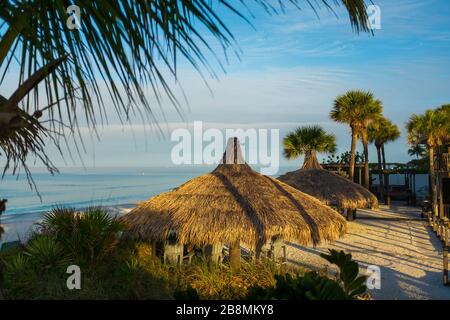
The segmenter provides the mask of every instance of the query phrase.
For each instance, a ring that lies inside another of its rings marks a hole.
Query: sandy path
[[[381,290],[374,289],[370,291],[374,299],[450,299],[450,287],[442,286],[442,247],[441,243],[424,221],[420,220],[420,214],[418,209],[407,207],[382,207],[380,211],[358,210],[357,220],[349,223],[349,232],[344,237],[332,244],[311,248],[306,248],[293,244],[288,244],[288,261],[295,265],[315,269],[329,268],[329,264],[318,255],[322,252],[327,252],[328,247],[345,251],[352,254],[353,258],[360,264],[361,272],[365,272],[368,265],[376,265],[380,267],[381,273]]]

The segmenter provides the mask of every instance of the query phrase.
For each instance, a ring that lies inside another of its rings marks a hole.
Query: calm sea
[[[43,170],[35,171],[33,176],[40,194],[40,199],[35,191],[30,189],[26,177],[22,175],[18,178],[9,176],[0,181],[0,198],[8,198],[6,215],[32,214],[46,211],[58,206],[65,206],[79,208],[98,205],[105,206],[118,206],[132,204],[145,200],[152,196],[172,189],[192,178],[213,170],[213,167],[192,166],[194,167],[146,168],[98,168],[94,169],[68,168],[61,169],[61,173],[52,175]],[[427,189],[427,175],[419,175],[416,177],[417,183],[417,189]],[[391,177],[391,184],[402,184],[403,176]],[[291,167],[283,167],[279,169],[279,174],[296,169]]]
[[[32,214],[49,210],[59,205],[80,208],[99,205],[104,206],[116,206],[135,203],[146,199],[159,193],[164,192],[176,187],[190,179],[204,173],[212,171],[215,167],[197,167],[145,168],[99,168],[95,169],[67,168],[62,169],[60,174],[51,175],[43,170],[35,171],[33,174],[41,199],[34,190],[30,189],[26,177],[22,175],[18,178],[9,176],[0,181],[0,198],[8,199],[6,215]],[[280,174],[284,172],[294,168],[285,168],[285,170],[280,170]]]

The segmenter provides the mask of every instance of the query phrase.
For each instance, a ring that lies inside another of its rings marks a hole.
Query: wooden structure
[[[450,167],[450,148],[448,148],[447,152],[441,152],[436,154],[435,159],[436,181],[433,183],[436,183],[438,206],[437,214],[434,214],[432,208],[433,208],[432,201],[429,201],[429,204],[427,212],[428,216],[428,220],[430,225],[442,242],[443,248],[443,281],[444,285],[450,285],[448,253],[450,244]]]
[[[250,248],[256,257],[263,256],[262,249],[267,244],[269,249],[268,256],[276,260],[283,256],[283,241],[291,241],[303,245],[316,245],[323,241],[334,241],[346,232],[346,222],[340,214],[318,200],[276,179],[256,173],[243,160],[238,141],[235,137],[229,141],[221,163],[212,172],[193,179],[172,190],[153,197],[143,202],[121,218],[129,226],[125,235],[139,238],[162,247],[164,262],[180,264],[194,250],[201,251],[213,261],[222,262],[224,244],[228,247],[230,265],[234,268],[240,264],[241,247]]]
[[[350,170],[350,166],[347,164],[325,163],[327,164],[323,163],[321,164],[322,168],[335,173],[344,172],[348,176]],[[360,185],[364,185],[364,164],[355,164],[354,178],[353,181],[354,182]]]
[[[387,163],[385,169],[380,169],[383,177],[384,191],[384,203],[390,206],[391,200],[398,200],[405,201],[407,205],[416,206],[416,185],[415,185],[417,170],[414,168],[394,163]],[[404,183],[402,184],[393,185],[389,183],[390,179],[389,178],[390,175],[403,175],[403,179]],[[371,186],[371,191],[376,194],[380,199],[381,195],[380,188],[381,188],[380,184],[372,185]],[[371,169],[371,174],[378,176],[380,171],[378,167]]]
[[[356,219],[356,209],[362,208],[378,209],[378,199],[368,190],[364,187],[336,173],[324,169],[317,159],[315,152],[305,157],[305,161],[301,169],[284,174],[277,179],[293,187],[316,198],[339,211],[350,220]]]

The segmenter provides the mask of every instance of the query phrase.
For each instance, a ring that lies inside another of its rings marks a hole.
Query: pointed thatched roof
[[[331,206],[348,209],[367,208],[375,209],[378,208],[378,201],[377,197],[364,187],[358,184],[353,182],[348,179],[337,174],[326,170],[321,167],[314,153],[305,158],[305,163],[301,169],[287,173],[277,178],[281,181],[291,186],[320,200],[324,203]]]
[[[131,233],[149,241],[165,241],[171,231],[176,231],[178,243],[200,245],[216,243],[231,243],[239,239],[244,243],[253,247],[269,240],[274,236],[281,236],[286,240],[293,241],[303,245],[316,244],[323,240],[330,241],[342,235],[346,229],[346,223],[341,215],[316,199],[293,188],[275,179],[260,174],[254,171],[245,163],[239,165],[240,153],[233,152],[234,163],[228,164],[230,151],[223,156],[223,162],[212,172],[193,179],[170,191],[153,197],[139,205],[124,217],[129,226]],[[234,151],[238,144],[235,138]]]

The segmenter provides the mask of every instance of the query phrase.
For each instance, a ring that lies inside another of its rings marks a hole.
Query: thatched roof
[[[310,159],[308,161],[313,165],[306,164],[301,169],[287,173],[277,178],[281,181],[291,186],[320,200],[324,203],[331,206],[350,209],[363,208],[370,208],[374,209],[378,208],[378,201],[377,197],[364,187],[347,179],[335,173],[325,170],[318,165],[318,161],[314,161]]]
[[[129,226],[130,233],[150,241],[164,241],[172,231],[176,231],[178,243],[198,245],[217,243],[231,243],[239,239],[244,243],[253,247],[258,244],[265,243],[274,236],[280,236],[289,241],[293,241],[303,245],[316,244],[322,241],[331,241],[342,235],[346,229],[346,222],[341,215],[316,199],[293,188],[275,179],[260,174],[254,171],[246,164],[229,164],[225,161],[212,172],[193,179],[170,191],[153,197],[139,205],[124,217]]]

